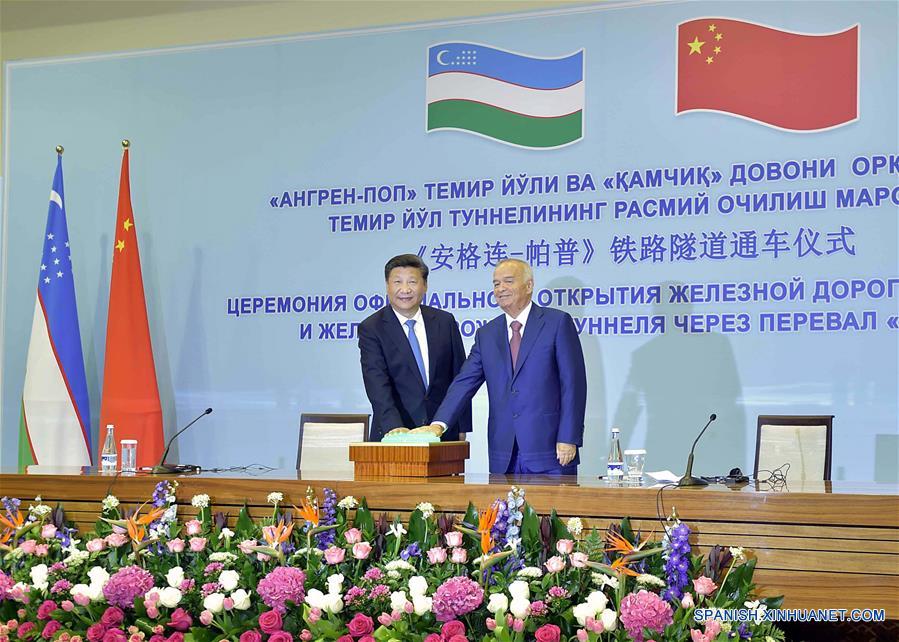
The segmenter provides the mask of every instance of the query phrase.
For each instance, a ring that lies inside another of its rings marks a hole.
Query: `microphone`
[[[166,447],[158,465],[154,466],[151,471],[152,474],[172,474],[197,473],[201,470],[200,466],[194,465],[180,465],[166,464],[165,461],[169,453],[171,446],[175,439],[198,421],[205,416],[213,412],[211,407],[205,409],[202,413],[173,435],[166,444]]]
[[[694,458],[694,450],[699,440],[707,429],[717,418],[716,414],[712,412],[708,421],[693,443],[688,457],[686,469],[684,475],[678,483],[678,487],[696,487],[707,486],[708,482],[700,478],[693,477],[692,473]]]

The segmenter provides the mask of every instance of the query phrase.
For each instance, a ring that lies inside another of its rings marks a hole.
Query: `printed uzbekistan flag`
[[[583,115],[585,103],[584,76],[584,49],[560,58],[546,58],[527,56],[479,44],[460,42],[434,44],[428,49],[427,106],[427,131],[460,130],[520,147],[545,149],[559,147],[576,142],[583,137]]]
[[[859,117],[859,26],[855,25],[837,33],[823,34],[803,34],[738,20],[723,18],[700,18],[679,24],[677,31],[677,81],[676,114],[693,111],[717,111],[752,120],[780,129],[801,132],[826,130],[852,122]]]
[[[100,423],[101,438],[105,433],[106,424],[114,424],[116,439],[138,439],[138,466],[148,466],[158,463],[163,451],[163,423],[146,308],[136,230],[130,195],[129,152],[126,145],[122,160],[114,242],[109,301]]]
[[[32,326],[26,365],[20,424],[19,453],[19,467],[22,471],[27,465],[90,466],[91,460],[89,403],[78,319],[64,197],[62,159],[60,151],[51,191],[46,227],[42,242],[42,252]]]

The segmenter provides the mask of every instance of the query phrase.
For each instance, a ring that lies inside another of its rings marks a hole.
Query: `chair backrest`
[[[780,467],[787,462],[790,466],[787,475],[787,482],[805,480],[831,480],[832,444],[832,431],[833,415],[760,415],[758,419],[754,476],[758,477],[759,471],[770,471]]]
[[[297,458],[297,470],[318,470],[332,472],[353,472],[353,464],[349,459],[349,444],[368,441],[370,414],[312,414],[302,413],[300,419]]]

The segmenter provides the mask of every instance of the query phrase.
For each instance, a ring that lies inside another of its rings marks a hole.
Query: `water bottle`
[[[619,483],[623,481],[624,471],[623,457],[620,442],[620,429],[613,427],[611,433],[611,443],[608,458],[606,479],[611,483]]]
[[[114,425],[108,424],[106,428],[106,435],[101,453],[101,472],[116,472],[118,461],[114,431]]]

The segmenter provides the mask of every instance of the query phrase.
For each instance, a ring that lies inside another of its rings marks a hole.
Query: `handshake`
[[[432,424],[415,428],[410,430],[410,429],[403,427],[399,427],[392,430],[388,431],[387,435],[394,434],[408,433],[417,434],[427,433],[432,434],[438,437],[441,437],[445,430],[441,424],[433,423]]]

